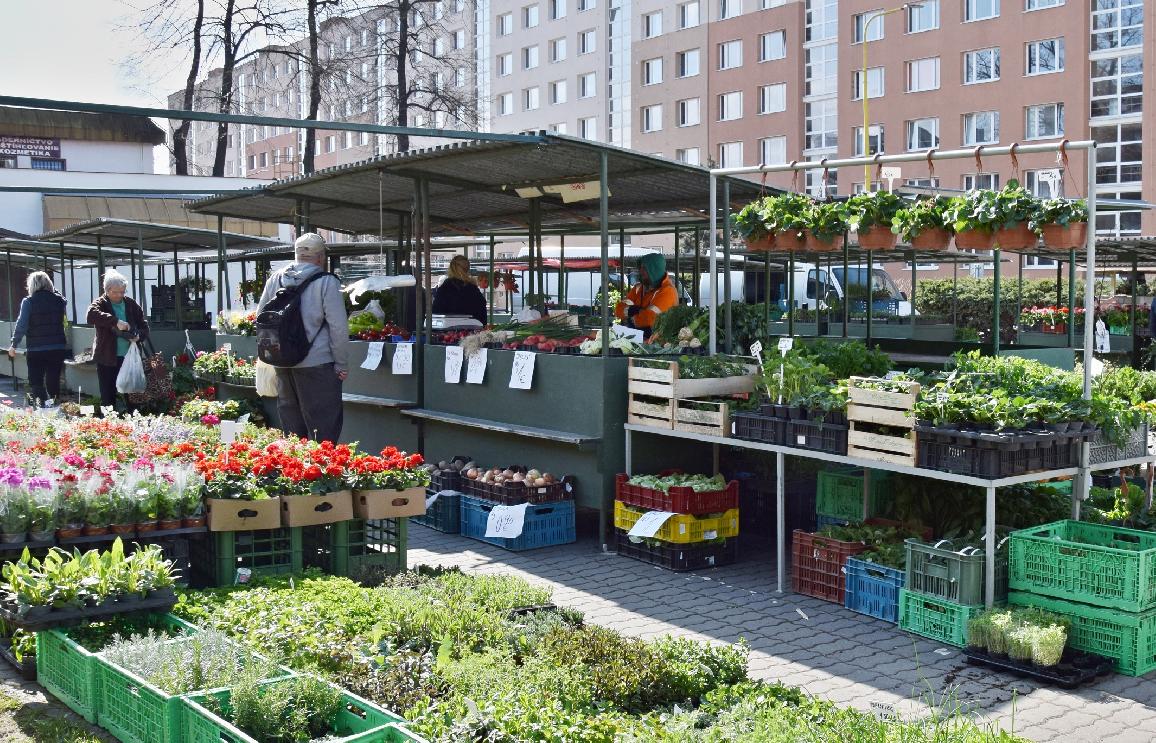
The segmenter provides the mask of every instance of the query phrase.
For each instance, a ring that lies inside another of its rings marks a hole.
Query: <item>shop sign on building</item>
[[[0,134],[0,156],[24,156],[54,158],[59,158],[61,154],[60,138],[46,138],[19,136]]]

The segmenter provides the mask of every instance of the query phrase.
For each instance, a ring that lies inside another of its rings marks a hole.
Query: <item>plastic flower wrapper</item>
[[[22,538],[28,530],[29,522],[29,506],[27,493],[23,486],[24,473],[16,468],[3,468],[0,472],[0,532],[7,535],[18,535]]]
[[[85,523],[90,526],[99,527],[109,526],[112,522],[113,513],[112,480],[111,476],[106,473],[97,471],[90,473],[78,481],[78,490],[85,504]]]
[[[43,476],[34,476],[27,479],[29,531],[35,534],[43,534],[47,532],[52,532],[58,527],[58,491],[57,484],[50,478]]]
[[[192,466],[173,463],[166,467],[163,476],[170,481],[172,497],[172,502],[177,508],[176,516],[185,517],[196,517],[202,515],[203,511],[202,497],[204,486],[204,479],[198,471]]]

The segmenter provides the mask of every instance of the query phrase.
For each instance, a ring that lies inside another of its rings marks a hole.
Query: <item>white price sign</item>
[[[467,367],[466,382],[469,384],[483,384],[485,373],[488,361],[488,349],[482,348],[471,354],[467,361]]]
[[[368,345],[366,357],[359,368],[370,370],[376,370],[379,366],[381,362],[384,349],[384,342],[373,342]]]
[[[458,384],[460,381],[464,358],[464,350],[459,346],[445,346],[444,379],[445,383],[450,384]]]
[[[529,504],[525,503],[519,505],[509,506],[495,505],[488,516],[485,537],[490,538],[517,538],[523,533],[525,516]]]
[[[227,445],[231,444],[235,441],[239,426],[236,421],[220,420],[219,426],[220,439],[222,443]]]
[[[762,356],[763,346],[761,341],[755,341],[750,347],[750,351],[751,355],[755,357],[758,361],[761,366],[762,362]]]
[[[793,348],[793,337],[783,337],[778,340],[778,349],[780,353],[784,355]]]
[[[653,537],[670,518],[675,515],[673,512],[653,511],[648,511],[642,515],[629,531],[628,536],[647,538]]]
[[[400,343],[396,345],[392,361],[392,373],[396,375],[413,375],[413,343]]]
[[[84,405],[80,407],[80,411],[81,415],[86,417],[90,417],[95,415],[95,406],[91,405]]]
[[[522,389],[527,390],[531,389],[534,374],[535,364],[537,354],[529,351],[515,351],[512,365],[509,385],[510,389]]]

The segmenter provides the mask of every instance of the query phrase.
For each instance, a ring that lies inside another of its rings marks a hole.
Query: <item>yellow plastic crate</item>
[[[683,544],[707,541],[719,538],[735,538],[739,532],[739,509],[731,509],[719,516],[695,516],[687,514],[677,514],[669,518],[653,537],[664,542]],[[629,531],[646,511],[632,508],[615,500],[614,524],[617,529]]]

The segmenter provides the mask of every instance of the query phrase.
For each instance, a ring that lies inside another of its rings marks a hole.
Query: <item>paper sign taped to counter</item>
[[[530,504],[524,503],[519,505],[509,506],[495,505],[488,516],[485,538],[517,538],[523,533],[526,510]]]
[[[469,356],[467,363],[467,369],[466,382],[470,384],[483,384],[485,373],[488,361],[488,349],[482,347]]]
[[[380,365],[384,350],[384,342],[373,342],[368,344],[367,353],[364,361],[359,368],[370,370],[376,370]]]
[[[531,389],[534,374],[535,362],[537,354],[530,351],[514,351],[509,388],[514,389],[522,389],[527,390]]]
[[[396,344],[394,354],[392,360],[392,373],[396,375],[413,375],[413,343],[401,343]]]
[[[464,350],[459,346],[445,346],[444,379],[445,383],[450,384],[457,384],[460,382],[464,356]]]
[[[643,343],[644,339],[644,332],[638,329],[630,328],[617,324],[611,326],[611,338],[625,338],[637,343]]]
[[[628,536],[648,538],[653,537],[670,518],[676,514],[672,512],[656,511],[648,511],[642,515],[629,531]]]

